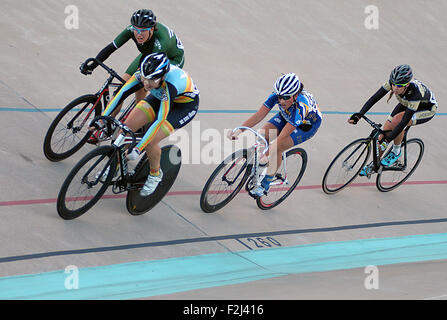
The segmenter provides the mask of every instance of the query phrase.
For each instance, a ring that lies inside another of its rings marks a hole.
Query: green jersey
[[[184,48],[180,40],[173,31],[161,23],[157,22],[154,32],[150,40],[142,44],[138,44],[130,25],[125,29],[114,39],[113,43],[116,48],[119,48],[131,39],[135,42],[137,48],[141,53],[137,58],[141,61],[146,56],[152,53],[165,52],[170,60],[171,64],[175,65],[182,68],[184,63]],[[140,65],[137,65],[135,70],[128,74],[133,74]]]

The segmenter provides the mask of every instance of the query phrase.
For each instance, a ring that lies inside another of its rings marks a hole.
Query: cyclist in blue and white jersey
[[[282,153],[294,146],[304,142],[314,136],[321,124],[322,116],[317,103],[312,94],[304,90],[304,87],[297,75],[293,73],[289,73],[281,76],[277,79],[274,85],[274,92],[270,95],[257,112],[244,122],[241,126],[253,127],[265,118],[276,104],[279,108],[279,112],[274,116],[264,125],[262,129],[265,133],[265,138],[270,142],[268,159],[261,159],[260,163],[268,161],[266,174],[262,181],[261,186],[251,191],[250,195],[256,198],[268,193],[271,183],[282,161]],[[236,130],[234,133],[230,131],[227,137],[234,140],[243,130]]]

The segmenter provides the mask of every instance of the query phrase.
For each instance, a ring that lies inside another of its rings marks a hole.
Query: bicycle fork
[[[261,183],[267,172],[267,167],[261,167],[259,161],[259,153],[255,148],[254,155],[254,163],[252,171],[253,181],[253,185],[255,188],[261,185]],[[270,186],[288,184],[287,176],[286,172],[287,172],[287,163],[286,150],[282,154],[281,172],[276,172],[275,174],[276,182],[275,180],[270,183]],[[280,180],[280,182],[277,181]]]

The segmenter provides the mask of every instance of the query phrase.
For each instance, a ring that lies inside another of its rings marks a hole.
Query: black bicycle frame
[[[118,146],[112,143],[114,149],[111,154],[109,159],[104,167],[96,179],[93,183],[88,183],[90,187],[96,185],[107,169],[110,165],[114,158],[117,151],[119,151],[118,155],[118,159],[120,168],[121,177],[123,177],[123,183],[117,185],[121,192],[126,191],[128,175],[128,161],[125,153],[126,149],[122,145]],[[120,128],[126,134],[130,134],[132,139],[132,143],[128,149],[131,150],[136,146],[138,140],[133,132],[126,126],[119,121],[109,116],[99,116],[92,120],[90,126],[94,126],[95,123],[99,120],[107,120],[107,126],[110,126],[110,122],[114,122],[116,126]],[[86,173],[81,180],[85,183],[87,183],[87,178],[91,171],[108,155],[102,155],[95,163]]]
[[[377,173],[381,165],[380,160],[380,147],[378,143],[378,136],[384,133],[384,131],[380,129],[381,125],[375,123],[366,117],[362,116],[374,129],[368,138],[370,140],[369,144],[372,142],[374,146],[373,157],[374,171]],[[408,125],[404,130],[404,136],[402,142],[402,146],[404,154],[404,162],[402,167],[382,167],[382,171],[401,171],[405,169],[407,165],[407,158],[406,141],[407,141],[406,137],[410,127]]]
[[[103,99],[103,104],[104,108],[108,105],[110,95],[109,88],[110,85],[114,85],[118,87],[123,85],[126,81],[118,75],[115,71],[104,64],[100,61],[94,58],[90,58],[86,60],[86,63],[93,61],[99,65],[106,70],[109,76],[103,85],[95,95],[97,99],[90,110],[84,118],[84,120],[81,124],[81,127],[83,127],[86,121],[90,116],[92,112],[96,109],[96,106],[101,98]],[[88,105],[87,102],[77,113],[73,118],[66,126],[71,129],[75,120],[84,112]],[[121,83],[113,83],[113,81],[116,77]]]
[[[396,161],[396,165],[394,165],[390,167],[384,167],[383,166],[382,171],[401,171],[406,169],[407,165],[407,147],[406,149],[407,141],[407,134],[409,130],[410,127],[407,127],[403,130],[405,130],[404,136],[402,141],[402,145],[403,159],[404,161],[402,165],[399,165]]]

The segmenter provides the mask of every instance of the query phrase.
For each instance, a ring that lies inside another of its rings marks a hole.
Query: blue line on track
[[[409,236],[321,243],[236,252],[230,252],[119,264],[78,269],[76,274],[71,271],[66,273],[62,270],[44,273],[6,277],[0,278],[0,299],[132,299],[212,287],[242,283],[294,274],[360,268],[370,265],[380,266],[392,264],[447,259],[447,233]],[[77,274],[78,282],[72,280]],[[78,287],[73,288],[77,283]]]
[[[199,113],[208,114],[233,114],[250,113],[254,113],[258,110],[252,109],[244,109],[240,110],[232,109],[199,109]],[[0,108],[0,112],[59,112],[63,109],[59,108],[41,108],[37,109],[27,108],[2,107],[1,107]],[[336,115],[350,115],[354,112],[350,111],[322,111],[323,114]],[[388,115],[390,112],[368,112],[368,114],[375,115]],[[435,115],[445,116],[447,113],[438,113]],[[272,110],[270,113],[276,113],[277,111]]]

